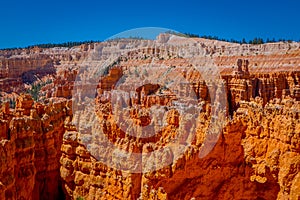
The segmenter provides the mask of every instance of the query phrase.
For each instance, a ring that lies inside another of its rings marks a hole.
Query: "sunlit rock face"
[[[59,191],[60,169],[59,161],[61,154],[60,150],[62,142],[62,137],[65,131],[64,122],[68,119],[70,107],[68,101],[55,99],[49,105],[45,105],[34,103],[30,95],[22,95],[18,98],[15,110],[9,110],[4,104],[1,119],[2,128],[1,139],[1,199],[56,199],[63,194]]]
[[[275,43],[259,45],[244,45],[197,38],[184,38],[168,34],[160,34],[156,40],[123,39],[94,44],[86,44],[79,47],[6,51],[1,51],[0,75],[1,101],[14,100],[2,105],[0,119],[0,199],[177,199],[298,199],[300,195],[300,104],[300,56],[299,43]],[[34,93],[37,87],[39,94]],[[20,91],[27,93],[20,95]]]

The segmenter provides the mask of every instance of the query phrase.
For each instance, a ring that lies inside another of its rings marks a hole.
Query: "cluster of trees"
[[[9,99],[9,107],[14,109],[16,105],[16,101],[13,99]]]
[[[76,46],[78,46],[84,44],[88,44],[102,42],[99,40],[87,40],[89,41],[72,42],[72,41],[61,43],[49,43],[41,44],[31,45],[23,48],[19,47],[11,48],[6,48],[0,49],[1,50],[9,50],[26,49],[31,49],[35,47],[44,48],[64,47],[70,48]],[[107,41],[111,41],[124,39],[141,40],[145,40],[145,38],[137,36],[130,36],[127,38],[114,38]]]
[[[78,46],[84,44],[89,44],[99,42],[101,41],[97,41],[91,40],[89,41],[73,42],[56,43],[50,43],[42,44],[32,45],[22,48],[21,47],[11,48],[0,49],[1,50],[8,50],[25,49],[31,49],[35,47],[44,48],[62,47],[65,47],[70,48],[76,46]]]
[[[25,92],[29,94],[30,94],[35,101],[38,101],[39,99],[39,93],[42,87],[48,84],[52,83],[52,80],[48,80],[45,82],[33,84],[31,85],[31,89],[29,89]],[[1,94],[0,95],[0,104],[2,104],[4,102],[9,102],[9,107],[14,109],[16,105],[16,100],[13,98],[3,98]]]
[[[9,103],[9,107],[14,109],[16,105],[16,100],[13,98],[4,98],[3,100],[2,95],[0,99],[0,104],[5,103],[3,102],[8,102]]]
[[[223,41],[227,42],[243,44],[262,44],[267,43],[282,42],[286,42],[291,43],[292,41],[293,40],[280,39],[276,40],[275,38],[271,39],[268,38],[265,40],[262,38],[257,37],[253,39],[248,41],[247,42],[245,38],[241,39],[243,40],[228,39],[220,38],[216,36],[207,35],[203,35],[201,36],[197,34],[187,33],[180,33],[172,31],[168,31],[165,33],[168,33],[184,37],[194,38],[193,37],[199,38],[203,38],[206,39]]]
[[[271,39],[267,38],[265,41],[263,38],[256,37],[253,39],[248,41],[244,38],[241,40],[230,39],[230,40],[222,38],[218,38],[217,36],[209,36],[203,35],[198,37],[207,39],[223,41],[229,42],[243,44],[262,44],[269,43],[282,42],[286,42],[291,43],[292,41],[293,40],[280,39],[276,40],[275,38]],[[196,34],[192,34],[193,37]],[[187,35],[190,36],[190,34]]]
[[[41,90],[42,86],[43,85],[39,83],[37,84],[33,84],[31,87],[31,89],[28,89],[27,92],[28,93],[31,95],[34,100],[34,101],[38,101],[39,97],[39,91]]]
[[[45,48],[62,47],[66,47],[70,48],[76,46],[78,46],[83,44],[87,44],[99,42],[101,41],[95,41],[91,40],[91,41],[73,42],[72,42],[56,43],[57,44],[53,43],[41,44],[29,46],[26,48],[31,48],[36,47]]]
[[[35,83],[31,84],[31,89],[29,89],[25,92],[31,95],[34,100],[34,101],[38,101],[39,99],[39,95],[41,88],[48,84],[51,84],[52,82],[52,80],[48,79],[50,80],[45,81],[47,82],[43,82]]]

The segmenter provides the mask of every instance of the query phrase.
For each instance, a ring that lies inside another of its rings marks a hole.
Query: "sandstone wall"
[[[2,112],[1,121],[1,125],[5,128],[1,130],[1,171],[0,175],[1,185],[0,199],[57,199],[62,196],[62,189],[60,194],[58,182],[60,181],[59,170],[60,149],[64,130],[64,121],[70,114],[68,102],[66,100],[53,102],[50,106],[45,106],[38,104],[33,104],[31,97],[27,95],[23,95],[17,100],[16,111],[10,111],[6,108],[6,112]]]
[[[199,159],[199,145],[196,140],[193,147],[175,163],[160,170],[143,174],[128,174],[110,168],[95,160],[80,143],[76,131],[69,130],[63,139],[61,163],[61,175],[68,198],[73,199],[80,197],[87,199],[135,199],[139,196],[143,199],[269,199],[299,199],[299,187],[300,147],[299,116],[299,102],[291,99],[277,100],[269,103],[264,107],[262,98],[257,98],[253,101],[243,102],[231,121],[225,127],[214,149],[205,158]],[[206,134],[203,128],[197,135]],[[122,139],[115,143],[121,147]],[[110,133],[118,132],[114,128]],[[173,130],[167,129],[168,135]]]

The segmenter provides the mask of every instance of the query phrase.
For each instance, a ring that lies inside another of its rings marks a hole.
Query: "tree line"
[[[204,35],[195,34],[191,33],[181,33],[173,31],[167,31],[166,33],[177,35],[182,37],[195,38],[202,38],[211,40],[215,40],[242,44],[260,44],[269,43],[282,42],[286,42],[290,43],[294,41],[293,40],[287,39],[277,39],[273,38],[271,39],[267,38],[266,40],[262,39],[264,38],[256,37],[251,40],[247,41],[244,37],[242,40],[230,39],[219,38],[218,36]],[[23,48],[19,47],[13,48],[6,48],[0,49],[1,50],[8,50],[27,49],[31,49],[36,47],[43,48],[65,47],[70,48],[76,46],[78,46],[84,44],[89,44],[93,43],[102,42],[99,40],[91,40],[87,41],[82,41],[76,42],[72,41],[60,43],[49,43],[33,45],[28,46]],[[146,38],[132,36],[127,39],[137,39],[142,40]],[[113,38],[115,39],[110,39],[113,40],[117,40],[122,38]],[[300,42],[300,40],[299,40],[295,42]]]
[[[60,43],[49,43],[41,44],[31,45],[26,47],[20,48],[22,47],[8,48],[0,49],[1,50],[8,50],[25,49],[31,49],[36,47],[43,48],[48,48],[61,47],[65,47],[70,48],[76,46],[78,46],[84,44],[89,44],[93,43],[102,42],[100,41],[88,40],[90,41],[86,41],[74,42],[72,41]]]
[[[267,38],[266,40],[262,39],[264,38],[256,37],[251,40],[248,40],[248,41],[244,38],[241,40],[232,39],[228,39],[220,38],[216,36],[206,35],[202,35],[190,33],[180,33],[173,31],[169,31],[165,32],[167,33],[184,37],[193,38],[202,38],[211,40],[215,40],[229,42],[233,43],[246,44],[262,44],[269,43],[282,42],[286,42],[290,43],[294,41],[293,40],[285,39],[279,39],[271,38],[273,39]],[[300,41],[299,39],[298,42]]]

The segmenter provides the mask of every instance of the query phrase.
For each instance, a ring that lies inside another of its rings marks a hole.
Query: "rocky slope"
[[[191,39],[162,34],[155,41],[123,39],[67,49],[59,48],[1,52],[1,81],[6,84],[1,90],[5,96],[14,91],[18,97],[15,109],[10,109],[8,104],[3,105],[1,115],[1,130],[0,199],[193,199],[300,199],[300,104],[300,43],[279,43],[259,45],[242,45],[196,38]],[[32,74],[38,74],[37,82],[43,82],[43,77],[50,74],[53,81],[44,84],[40,91],[40,101],[45,97],[49,98],[40,103],[34,102],[29,95],[19,95],[19,91],[26,87],[25,83],[31,80]],[[7,87],[9,80],[19,81],[14,87]],[[120,149],[128,154],[118,154],[116,149]],[[13,75],[7,71],[13,69]]]

